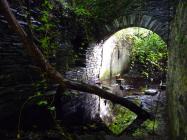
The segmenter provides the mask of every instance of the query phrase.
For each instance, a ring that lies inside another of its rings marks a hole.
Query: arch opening
[[[98,77],[102,80],[106,80],[111,79],[120,74],[121,75],[126,73],[131,72],[137,68],[136,72],[148,79],[158,78],[155,80],[160,80],[165,81],[165,77],[167,68],[167,46],[163,39],[159,35],[152,31],[141,27],[130,27],[121,30],[115,33],[103,42],[96,45],[92,44],[91,48],[92,55],[87,55],[87,66],[88,70],[91,63],[91,71],[95,74],[89,77]],[[152,73],[155,72],[156,76]],[[88,62],[91,60],[93,62]]]
[[[157,96],[161,99],[166,97],[164,96],[160,98],[158,90],[160,85],[158,84],[165,82],[166,78],[167,66],[167,45],[159,35],[147,29],[138,27],[131,27],[119,31],[114,34],[104,41],[95,45],[93,43],[89,49],[89,58],[87,55],[87,73],[88,77],[95,79],[99,79],[102,85],[105,89],[110,91],[114,94],[125,98],[129,98],[134,101],[141,105],[146,109],[154,110],[156,109],[151,107],[155,106],[158,100]],[[128,122],[124,123],[126,117],[129,117],[129,122],[133,122],[137,117],[122,107],[115,105],[111,108],[111,103],[102,99],[100,101],[100,117],[108,126],[114,133],[118,134],[122,133],[124,129],[128,126]],[[147,122],[151,124],[154,122]],[[120,113],[124,113],[123,115]]]

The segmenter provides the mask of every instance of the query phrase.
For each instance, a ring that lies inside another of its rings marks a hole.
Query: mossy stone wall
[[[176,13],[175,18],[173,21],[171,33],[169,47],[168,46],[169,55],[168,53],[169,58],[168,63],[168,86],[167,90],[168,104],[169,121],[170,137],[171,140],[187,140],[187,87],[187,2],[183,1],[182,0],[178,6]]]

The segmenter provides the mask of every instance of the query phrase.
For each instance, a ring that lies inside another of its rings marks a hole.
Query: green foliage
[[[98,32],[96,27],[107,24],[115,19],[120,17],[120,16],[124,15],[125,11],[129,9],[131,4],[134,0],[90,0],[70,0],[64,4],[66,8],[70,10],[75,16],[76,22],[81,29],[84,34],[86,39],[90,41],[94,40],[93,39],[93,36],[97,35]],[[62,1],[64,0],[60,0]]]
[[[44,106],[48,104],[49,103],[45,100],[40,100],[42,101],[38,101],[37,104],[39,106]]]
[[[39,40],[40,45],[39,45],[46,57],[48,57],[52,56],[55,52],[55,50],[59,47],[60,43],[58,40],[59,36],[60,36],[60,32],[56,30],[57,22],[56,24],[54,13],[56,4],[52,1],[48,0],[43,0],[42,3],[39,8],[40,11],[39,16],[37,20],[42,24],[38,26],[34,26],[33,29],[35,34],[33,35],[37,36],[38,42]]]
[[[63,94],[65,96],[71,96],[71,95],[70,91],[66,90]]]
[[[75,13],[77,13],[79,15],[85,16],[89,16],[93,18],[103,20],[107,20],[115,16],[121,16],[118,14],[123,14],[125,8],[125,11],[130,5],[133,1],[134,0],[122,0],[124,1],[118,0],[85,0],[86,1],[80,0],[71,0],[69,3],[69,4],[74,11],[75,9]]]
[[[148,120],[144,122],[132,135],[136,137],[143,138],[141,137],[145,137],[151,134],[155,134],[155,131],[157,131],[159,123],[157,122],[159,121],[154,121]]]
[[[74,10],[74,12],[77,14],[75,15],[82,16],[91,16],[91,13],[85,9],[81,6],[82,7],[76,7]]]
[[[42,89],[46,89],[48,85],[47,86],[47,81],[44,79],[40,80],[39,80],[34,83],[33,82],[33,86],[32,84],[33,88],[35,88],[37,90]],[[40,94],[40,92],[35,93],[38,94]],[[44,77],[43,76],[43,78],[44,78]]]
[[[128,128],[126,127],[132,123],[132,122],[136,117],[136,115],[132,112],[125,108],[120,106],[121,105],[115,105],[114,110],[115,118],[113,122],[111,122],[113,123],[109,125],[109,128],[113,133],[117,135],[123,132],[124,129],[125,131],[125,128]]]
[[[167,68],[167,50],[166,43],[156,34],[152,32],[151,32],[148,34],[143,36],[140,34],[135,35],[133,38],[133,43],[131,59],[131,69],[138,69],[141,73],[143,75],[148,78],[154,78],[159,73],[164,73],[165,75]]]
[[[48,88],[48,84],[46,80],[44,79],[42,80],[37,81],[33,84],[33,88],[37,91],[36,92],[34,96],[30,96],[29,99],[32,99],[32,103],[37,105],[38,106],[46,106],[51,113],[54,114],[55,112],[54,101],[54,97],[50,97],[50,96],[48,97],[45,93],[46,89]]]

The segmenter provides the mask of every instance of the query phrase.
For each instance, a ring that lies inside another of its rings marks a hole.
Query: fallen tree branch
[[[139,118],[141,118],[145,120],[148,118],[152,118],[152,115],[138,106],[134,103],[133,102],[123,98],[115,95],[103,90],[98,87],[94,86],[84,83],[80,83],[67,80],[65,80],[61,74],[53,67],[49,64],[48,60],[46,59],[40,50],[34,42],[30,39],[28,35],[20,25],[13,14],[7,1],[8,0],[0,0],[1,9],[4,16],[7,19],[8,23],[15,31],[21,38],[23,43],[23,47],[27,50],[30,55],[34,60],[40,68],[43,73],[47,73],[46,74],[48,78],[53,80],[56,83],[60,84],[61,87],[65,89],[66,88],[68,88],[86,92],[89,93],[94,94],[106,99],[110,100],[114,103],[120,104],[121,105],[127,108],[137,114]]]
[[[143,118],[145,119],[149,118],[153,118],[153,115],[144,110],[131,101],[122,97],[117,96],[102,89],[98,87],[84,83],[75,82],[66,80],[64,80],[65,83],[67,87],[68,88],[72,89],[86,92],[94,94],[99,96],[105,99],[107,99],[113,102],[114,103],[119,104],[127,108],[138,115],[139,118]]]

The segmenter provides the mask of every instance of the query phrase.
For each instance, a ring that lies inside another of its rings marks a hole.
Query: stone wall
[[[174,1],[168,0],[140,0],[137,2],[132,2],[124,11],[124,13],[119,13],[113,21],[108,21],[110,22],[105,23],[105,25],[97,25],[100,27],[97,27],[99,32],[97,32],[96,38],[99,40],[105,39],[105,38],[122,29],[129,27],[141,27],[149,29],[155,32],[160,36],[166,41],[168,40],[169,28],[169,23],[172,19],[173,18],[176,4]]]
[[[168,57],[169,55],[168,70],[168,86],[167,90],[168,106],[169,119],[170,131],[170,139],[173,140],[187,140],[187,118],[186,120],[187,112],[187,2],[182,0],[180,4],[179,4],[177,9],[175,18],[173,22],[170,41],[168,49],[169,52]]]
[[[43,80],[42,76],[41,76],[39,71],[32,59],[28,54],[26,50],[24,50],[22,42],[20,38],[8,24],[0,10],[0,115],[1,128],[4,124],[8,126],[6,123],[15,118],[14,122],[16,122],[18,118],[18,114],[22,105],[28,98],[28,97],[33,95],[39,91],[44,91],[45,88],[45,87],[40,86],[35,87],[37,82]],[[26,20],[26,14],[23,9],[26,8],[23,6],[22,8],[19,2],[15,0],[16,1],[9,1],[12,8],[12,11],[18,21],[22,27],[27,31],[28,27]],[[32,20],[33,26],[37,26],[41,24],[34,17]],[[55,88],[54,89],[52,85],[45,90],[46,92],[54,92]],[[33,14],[37,11],[32,10]],[[13,127],[13,124],[9,126]],[[51,59],[50,61],[55,61]],[[49,90],[50,87],[50,91]]]
[[[22,46],[22,42],[19,37],[8,24],[0,10],[0,115],[0,122],[7,122],[8,118],[7,117],[11,118],[15,118],[17,122],[18,114],[20,110],[21,105],[27,100],[29,96],[33,95],[38,91],[47,93],[52,92],[54,93],[56,89],[55,85],[50,84],[45,87],[42,84],[39,88],[35,86],[37,82],[43,80],[41,74],[36,66],[35,67],[36,63],[32,61],[32,58],[28,54],[26,50]],[[55,56],[50,57],[49,60],[53,66],[59,65],[56,67],[60,72],[64,73],[67,68],[71,62],[68,59],[71,49],[71,45],[63,43],[68,40],[65,40],[62,36],[57,36],[60,38],[54,38],[60,41],[62,37],[64,42],[60,42],[60,43],[65,45],[58,49],[58,53],[56,55],[57,60],[55,60]],[[18,0],[10,0],[9,3],[12,11],[18,21],[23,28],[28,32],[27,17],[27,8],[25,3]],[[31,20],[33,28],[34,27],[42,25],[38,20],[42,14],[41,11],[38,10],[41,5],[42,1],[38,2],[31,1]],[[67,25],[68,27],[72,24],[72,20],[68,25],[66,23],[68,19],[63,19],[64,23],[59,23],[55,29],[58,31],[67,32]],[[62,18],[60,9],[58,12],[54,11],[56,15],[53,18],[58,19]],[[40,32],[35,36],[37,41],[38,44],[38,36],[40,36]],[[65,33],[68,38],[69,34]],[[63,8],[59,6],[57,9]]]
[[[15,123],[17,122],[20,109],[23,104],[28,98],[29,96],[34,95],[37,91],[33,85],[39,80],[41,80],[40,74],[35,66],[35,64],[27,53],[27,51],[23,49],[22,45],[20,38],[10,27],[7,22],[4,18],[0,12],[0,115],[0,123],[2,128],[3,122],[6,126],[8,121],[13,118]],[[80,99],[75,99],[71,100],[70,107],[70,112],[73,103],[73,108],[83,108],[82,116],[84,116],[84,120],[89,119],[87,118],[94,119],[97,113],[98,107],[98,101],[99,97],[94,95],[90,95],[85,93],[80,94]],[[61,43],[63,44],[57,51],[56,58],[56,62],[53,62],[54,67],[56,65],[57,69],[62,73],[68,70],[72,62],[73,55],[71,51],[72,47],[71,45],[66,43],[65,44]],[[65,74],[65,77],[71,79],[71,80],[88,81],[88,77],[86,77],[86,72],[85,68],[77,68]],[[27,27],[27,23],[25,20],[26,15],[22,13],[21,9],[19,4],[13,2],[13,7],[18,7],[12,10],[14,14],[23,28],[26,29]],[[46,92],[55,92],[56,87],[50,89],[50,91],[46,88]],[[33,21],[33,24],[38,24],[38,21]]]
[[[74,63],[74,55],[72,49],[73,51],[73,48],[71,44],[69,43],[63,43],[65,44],[61,44],[61,45],[56,51],[55,59],[56,64],[55,64],[58,71],[63,74],[67,71],[71,69],[73,67]]]
[[[36,80],[40,78],[36,71],[33,67],[33,63],[31,59],[27,54],[23,48],[19,36],[14,33],[9,27],[5,19],[1,16],[0,17],[0,115],[0,122],[4,119],[6,119],[15,113],[19,111],[20,107],[20,106],[23,102],[28,96],[33,94],[34,90],[33,88],[33,84]],[[25,23],[26,22],[21,22],[23,27]],[[15,14],[18,11],[14,10]]]

